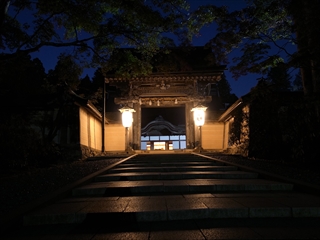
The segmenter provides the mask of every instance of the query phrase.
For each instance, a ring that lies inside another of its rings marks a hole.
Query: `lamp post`
[[[201,129],[205,122],[205,112],[207,108],[207,107],[200,105],[197,106],[191,109],[192,113],[193,111],[194,117],[194,121],[196,126],[198,126],[199,130],[199,144],[196,149],[197,152],[201,152],[202,148],[202,129]]]
[[[129,143],[129,127],[132,125],[133,119],[132,113],[136,111],[135,110],[129,107],[125,106],[118,110],[122,113],[122,123],[125,128],[125,151],[128,153],[134,151],[130,148]]]
[[[105,84],[105,80],[104,78],[103,87],[103,106],[102,123],[102,148],[101,150],[103,154],[105,151],[105,127],[106,111],[106,86],[105,88],[106,82]]]

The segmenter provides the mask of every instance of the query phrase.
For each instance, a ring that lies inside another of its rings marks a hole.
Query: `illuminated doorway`
[[[186,137],[185,114],[185,107],[169,107],[167,108],[142,108],[141,135],[141,150],[167,150],[186,149]]]

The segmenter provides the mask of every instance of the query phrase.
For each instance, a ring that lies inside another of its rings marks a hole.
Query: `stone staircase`
[[[258,174],[253,172],[240,171],[237,167],[225,164],[213,158],[187,153],[178,154],[140,154],[132,157],[99,176],[91,183],[73,189],[72,196],[28,214],[24,218],[24,225],[65,224],[108,221],[151,222],[158,221],[162,222],[201,219],[250,219],[273,218],[301,218],[320,217],[320,197],[294,192],[292,184],[258,178]]]

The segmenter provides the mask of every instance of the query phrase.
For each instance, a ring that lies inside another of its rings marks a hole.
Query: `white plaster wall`
[[[102,131],[101,122],[100,120],[96,118],[83,108],[81,107],[79,108],[80,124],[80,144],[92,148],[92,149],[101,150],[102,146]]]
[[[206,124],[202,126],[202,145],[203,149],[208,150],[223,150],[224,146],[224,123],[216,122],[212,123],[206,123]]]
[[[125,128],[121,125],[123,124],[107,124],[109,125],[105,125],[105,150],[108,151],[124,151],[125,149]]]

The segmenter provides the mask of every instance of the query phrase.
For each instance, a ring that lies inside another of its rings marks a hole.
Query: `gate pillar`
[[[133,107],[135,111],[133,114],[132,135],[132,145],[131,145],[134,150],[140,150],[141,148],[141,105],[138,103],[133,103]]]
[[[193,149],[195,146],[195,136],[194,129],[195,129],[194,125],[193,116],[191,110],[194,106],[193,107],[193,102],[189,102],[185,104],[185,118],[186,126],[186,139],[187,149]]]

